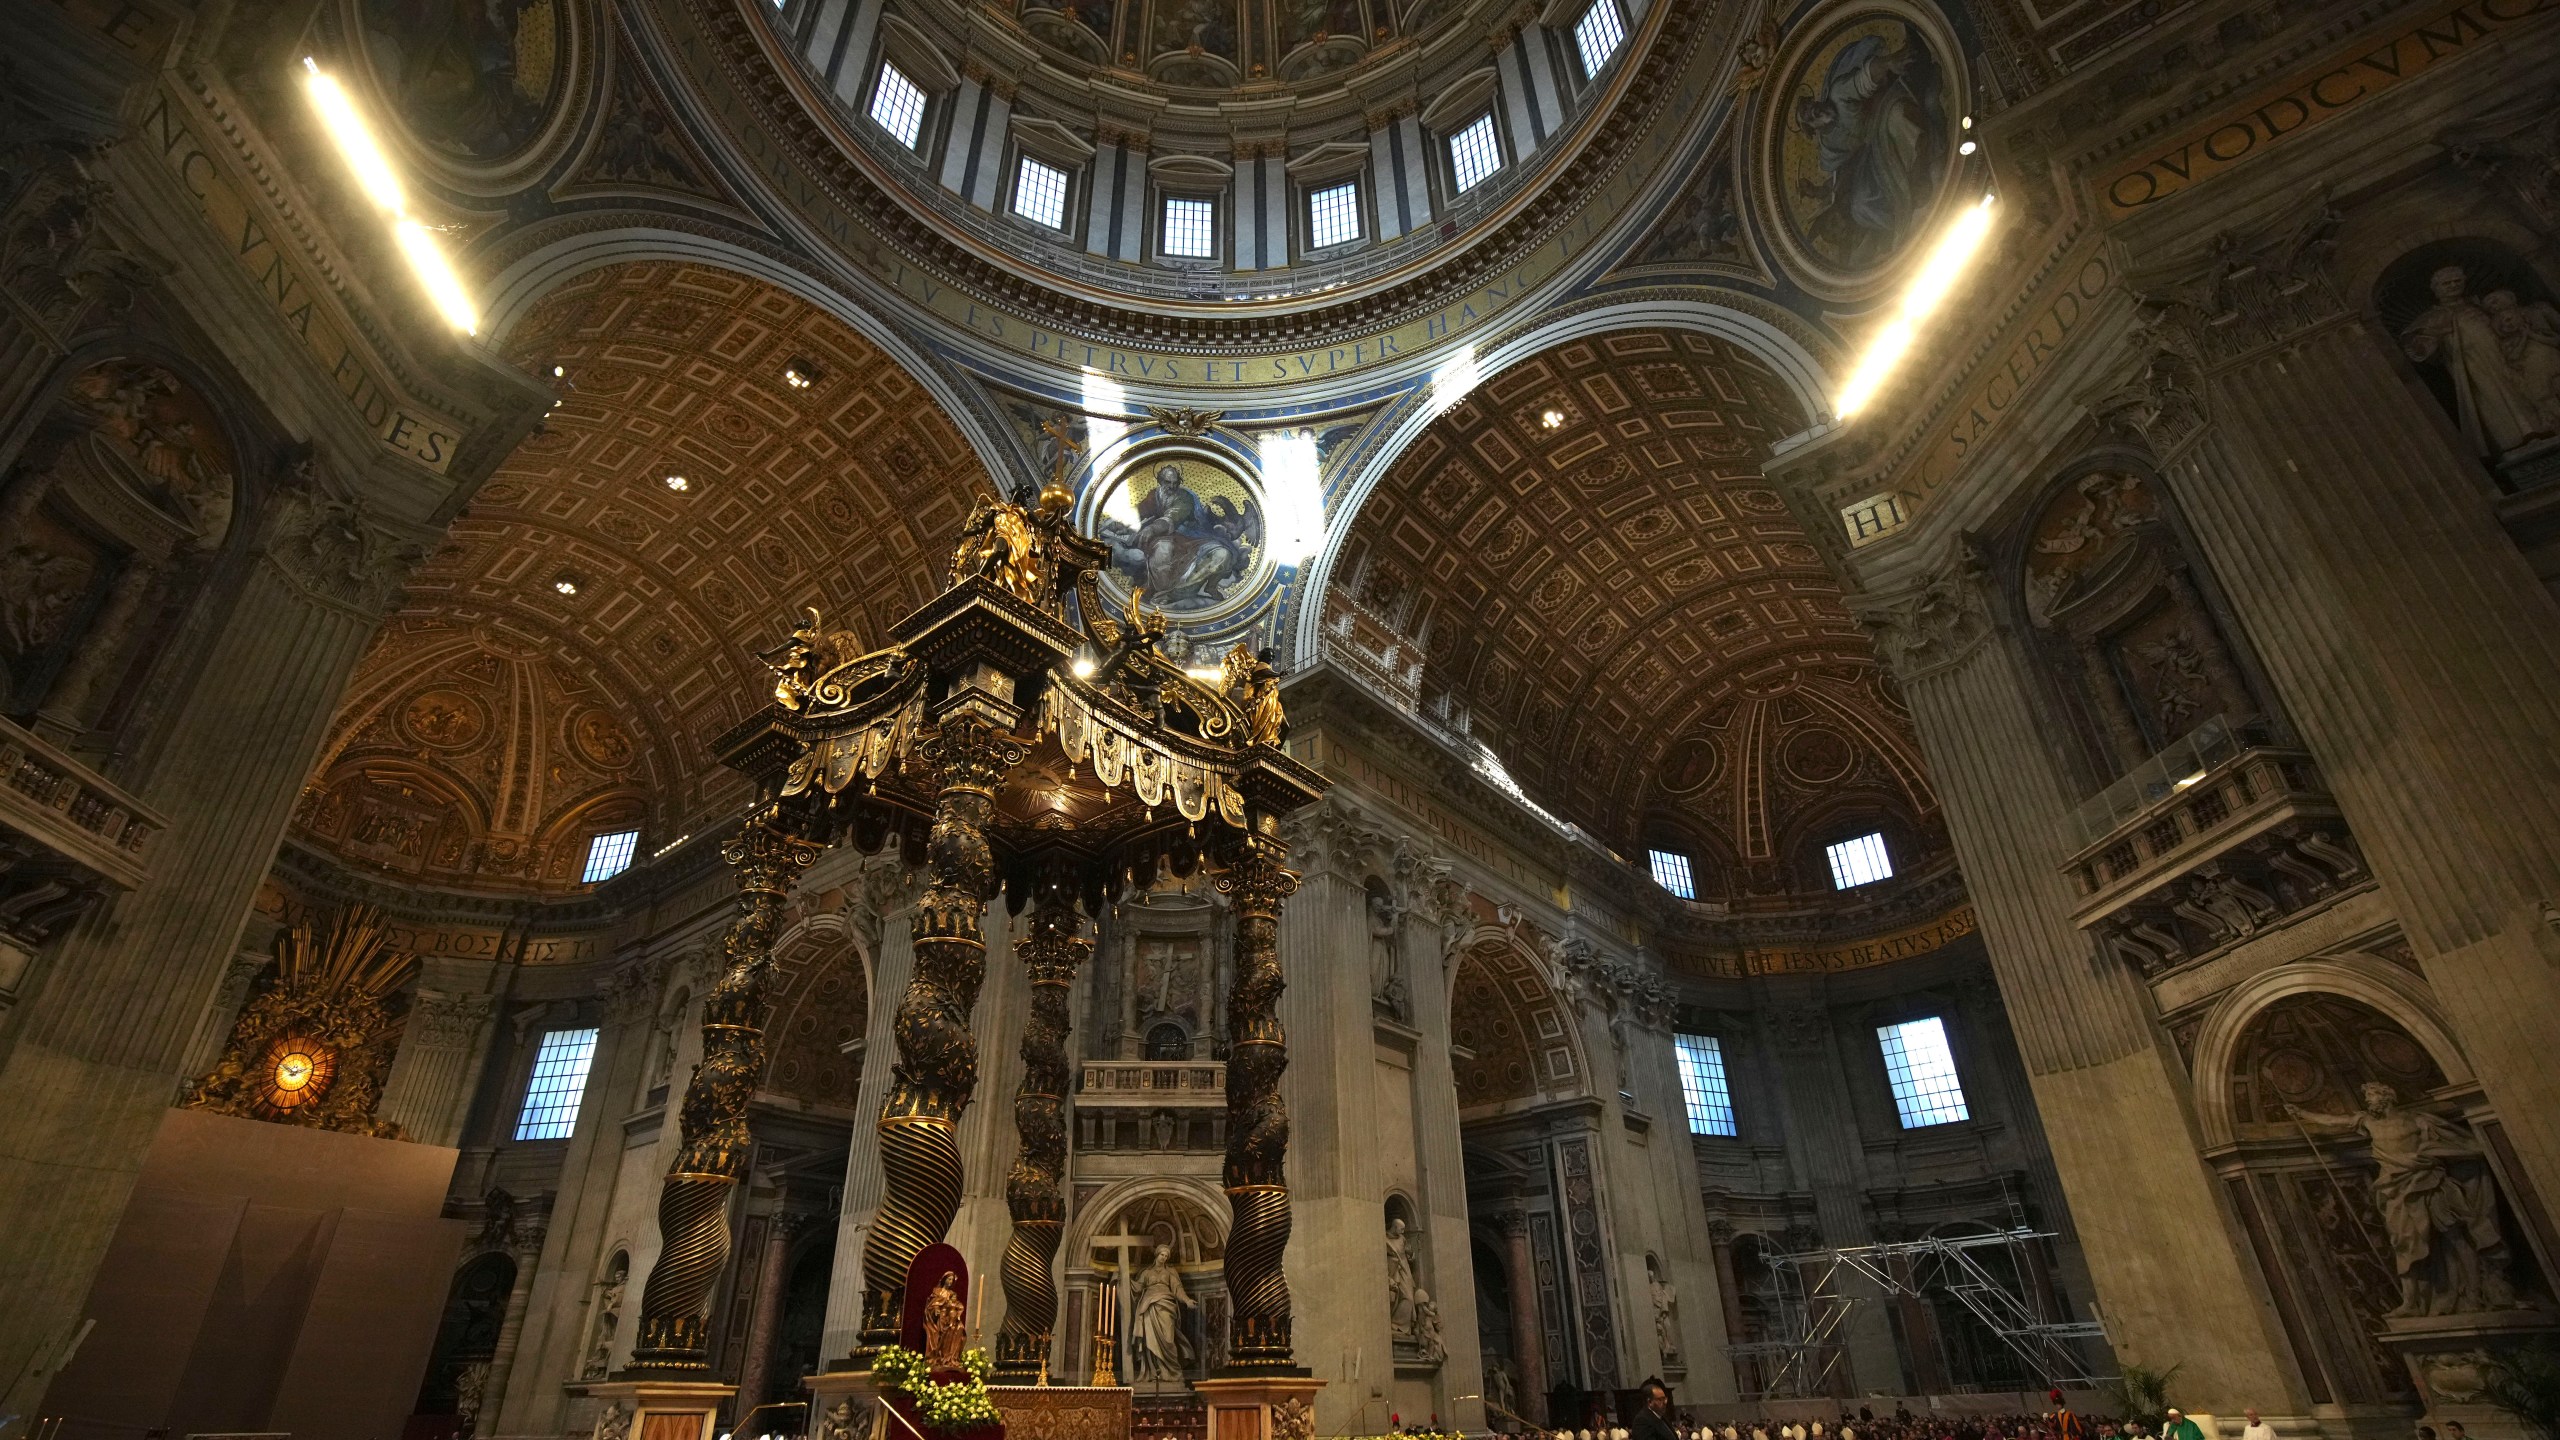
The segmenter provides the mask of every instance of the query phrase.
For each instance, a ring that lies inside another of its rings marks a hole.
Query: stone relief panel
[[[141,650],[140,636],[201,584],[206,556],[226,541],[240,497],[237,461],[219,417],[206,397],[168,368],[148,362],[119,360],[90,367],[73,377],[0,493],[0,714],[47,717],[58,738],[74,737],[112,706]]]
[[[2018,593],[2067,703],[2101,757],[2097,766],[2108,780],[2217,717],[2245,727],[2266,713],[2234,647],[2202,596],[2186,547],[2169,522],[2156,481],[2129,469],[2104,468],[2058,482],[2026,527],[2018,567]]]

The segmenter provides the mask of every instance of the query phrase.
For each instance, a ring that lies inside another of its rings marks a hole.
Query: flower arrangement
[[[925,1427],[939,1433],[967,1431],[1001,1424],[1001,1417],[985,1385],[993,1365],[985,1350],[975,1348],[965,1351],[961,1359],[967,1378],[946,1382],[935,1382],[928,1359],[915,1351],[892,1345],[881,1350],[873,1360],[872,1373],[883,1391],[906,1398]]]

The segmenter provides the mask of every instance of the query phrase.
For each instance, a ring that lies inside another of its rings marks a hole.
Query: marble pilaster
[[[0,1369],[15,1373],[74,1318],[181,1075],[189,1043],[237,948],[252,896],[267,871],[338,698],[380,613],[411,561],[355,504],[299,489],[275,496],[259,549],[180,704],[154,773],[137,779],[137,789],[172,818],[144,885],[87,915],[46,957],[0,1069],[0,1210],[10,1214],[16,1241],[0,1261],[0,1282],[15,1299],[0,1315]],[[36,1397],[11,1393],[0,1407],[25,1409]]]
[[[1936,573],[1900,593],[1858,601],[1858,610],[1902,680],[2007,1010],[2118,1355],[2147,1363],[2186,1356],[2181,1385],[2218,1412],[2254,1404],[2271,1414],[2307,1414],[2308,1399],[2264,1297],[2264,1282],[2195,1148],[2183,1070],[2154,1025],[2141,982],[2070,923],[2073,895],[2060,866],[2067,849],[2063,823],[2077,796],[2060,772],[2033,700],[2024,638],[1994,627],[1975,557],[1960,547]],[[2218,1337],[2210,1352],[2197,1354],[2191,1338],[2201,1332]],[[2163,1233],[2182,1237],[2175,1247],[2155,1243]]]

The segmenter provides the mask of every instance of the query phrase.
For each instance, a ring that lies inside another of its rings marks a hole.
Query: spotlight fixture
[[[438,314],[454,329],[476,335],[478,316],[475,304],[429,226],[406,213],[406,197],[400,176],[346,89],[306,55],[306,91],[323,127],[358,187],[392,225],[395,242]]]
[[[1071,663],[1071,670],[1077,678],[1090,678],[1096,668],[1094,660],[1088,655],[1078,654]]]
[[[795,357],[786,363],[783,375],[787,384],[796,389],[810,389],[824,374],[815,363],[804,358]]]
[[[689,492],[690,484],[688,477],[679,473],[670,473],[664,477],[664,483],[667,489],[680,494]]]
[[[551,583],[553,589],[562,596],[575,596],[580,592],[581,583],[577,577],[564,573],[555,577]]]
[[[1869,404],[1917,340],[1920,327],[1956,288],[1989,231],[1995,196],[1986,192],[1977,205],[1966,207],[1946,226],[1905,285],[1891,316],[1874,332],[1835,402],[1835,414],[1844,419],[1855,416]]]
[[[1540,422],[1543,428],[1550,430],[1558,429],[1564,424],[1566,417],[1562,410],[1548,407],[1541,415]]]
[[[1970,133],[1974,124],[1973,116],[1967,115],[1961,118],[1961,128],[1967,133],[1959,146],[1959,154],[1965,156],[1975,154],[1979,146]]]
[[[551,368],[552,377],[556,379],[565,378],[567,373],[564,365],[556,364]]]

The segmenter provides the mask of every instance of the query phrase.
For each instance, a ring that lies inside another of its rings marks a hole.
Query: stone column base
[[[1314,1396],[1327,1383],[1310,1375],[1274,1375],[1200,1380],[1193,1384],[1207,1408],[1207,1440],[1311,1440],[1314,1433]]]
[[[714,1440],[720,1406],[736,1394],[736,1387],[709,1381],[665,1380],[608,1380],[588,1383],[586,1393],[602,1402],[592,1435],[594,1440]]]
[[[2488,1402],[2481,1391],[2487,1367],[2501,1352],[2560,1332],[2560,1317],[2539,1309],[2520,1308],[2450,1315],[2394,1317],[2386,1320],[2377,1338],[2407,1365],[2426,1405],[2426,1418],[2434,1422],[2459,1421],[2476,1440],[2532,1440],[2517,1419]]]

